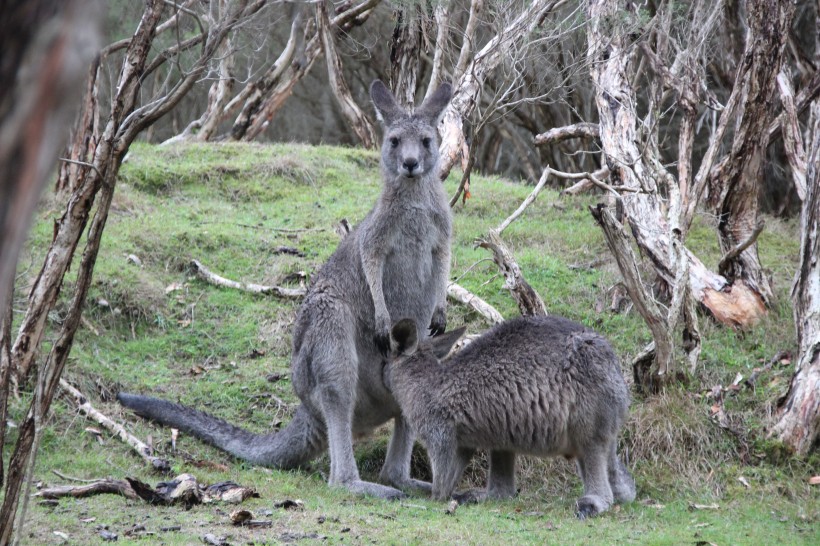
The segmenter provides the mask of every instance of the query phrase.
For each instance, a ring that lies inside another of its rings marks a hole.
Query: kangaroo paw
[[[576,515],[578,519],[583,520],[589,517],[595,516],[607,510],[608,506],[603,499],[595,495],[585,495],[576,502],[577,510]]]
[[[397,500],[406,498],[406,494],[395,488],[371,482],[357,480],[338,485],[340,485],[355,494],[372,496],[388,500]]]

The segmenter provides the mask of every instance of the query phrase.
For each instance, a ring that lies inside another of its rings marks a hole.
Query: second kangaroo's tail
[[[299,406],[291,422],[282,431],[266,434],[254,434],[208,414],[182,405],[155,398],[121,392],[117,396],[119,402],[139,415],[163,425],[175,428],[192,435],[238,458],[260,465],[283,469],[300,467],[316,457],[326,449],[326,435],[321,424],[303,406]]]

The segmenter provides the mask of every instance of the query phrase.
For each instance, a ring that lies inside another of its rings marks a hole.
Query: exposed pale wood
[[[496,234],[500,236],[506,228],[522,215],[525,210],[531,203],[535,201],[537,197],[547,182],[552,171],[548,165],[543,171],[541,176],[538,182],[534,188],[517,209],[494,230]]]
[[[487,75],[498,66],[504,56],[510,54],[515,46],[524,45],[531,34],[541,23],[545,17],[561,0],[534,0],[472,58],[463,72],[454,81],[453,97],[440,122],[439,131],[441,136],[439,172],[440,179],[444,180],[463,154],[466,144],[463,128],[463,120],[470,116],[477,106],[482,88]]]
[[[464,73],[470,61],[475,48],[476,32],[484,6],[484,0],[471,0],[468,20],[462,36],[462,46],[459,53],[459,57],[454,70],[454,78],[459,79]]]
[[[366,148],[371,149],[375,147],[377,143],[376,132],[371,122],[355,101],[344,78],[342,61],[336,49],[332,28],[328,15],[325,2],[319,2],[316,9],[317,23],[317,31],[320,37],[325,56],[330,87],[342,114],[361,143]]]
[[[673,369],[674,345],[666,317],[657,304],[648,288],[644,284],[637,266],[638,262],[624,227],[615,217],[609,209],[600,204],[589,209],[593,217],[602,229],[609,248],[617,262],[631,300],[648,325],[653,337],[652,357],[655,364],[650,370],[640,370],[633,364],[638,386],[642,389],[657,390],[671,379],[669,372]],[[645,359],[636,362],[643,363]]]
[[[306,289],[302,288],[290,288],[275,286],[269,286],[252,283],[244,283],[231,280],[223,277],[212,272],[197,260],[192,260],[189,265],[197,277],[211,284],[258,294],[273,295],[285,298],[296,299],[302,298],[306,294]]]
[[[736,123],[730,151],[711,186],[718,189],[715,201],[717,205],[719,243],[724,254],[748,239],[758,224],[759,204],[759,185],[763,175],[763,164],[767,142],[761,136],[774,116],[771,107],[775,95],[776,81],[794,11],[794,3],[776,0],[749,0],[748,5],[748,23],[747,46],[744,61],[748,58],[749,68],[743,81],[745,91],[742,111]],[[753,243],[724,265],[723,274],[732,282],[739,280],[758,294],[766,304],[771,301],[772,291],[767,274],[763,270],[757,250],[757,245]]]
[[[50,487],[39,490],[34,496],[50,499],[55,499],[65,497],[82,498],[102,494],[117,494],[133,500],[140,499],[134,491],[130,484],[125,480],[106,478],[81,485],[67,485]]]
[[[448,44],[450,24],[450,16],[448,4],[445,2],[440,2],[434,8],[434,17],[436,24],[437,31],[436,36],[436,41],[429,83],[425,94],[425,98],[431,96],[443,81],[442,71],[443,57]]]
[[[398,103],[406,109],[412,109],[415,105],[415,96],[419,67],[421,40],[421,18],[420,7],[416,3],[405,6],[400,6],[393,12],[396,21],[391,42],[390,55],[390,86]]]
[[[294,9],[289,38],[279,56],[260,78],[248,84],[234,97],[225,105],[220,113],[220,120],[231,114],[240,105],[242,106],[230,132],[231,138],[235,140],[241,138],[252,122],[261,112],[265,110],[266,100],[273,90],[280,82],[293,61],[299,43],[304,30],[303,6],[297,4],[291,9]]]
[[[79,411],[102,426],[136,451],[139,456],[149,464],[152,468],[162,471],[166,471],[170,470],[170,463],[166,460],[152,455],[152,450],[149,446],[127,431],[124,426],[114,421],[95,408],[80,391],[61,378],[59,381],[60,387],[74,397]]]
[[[539,134],[535,136],[533,141],[536,146],[541,146],[559,143],[565,140],[576,138],[597,138],[599,134],[598,124],[586,122],[582,122],[567,126],[554,128],[544,133]]]
[[[448,297],[468,306],[473,309],[488,320],[492,324],[497,324],[503,322],[503,316],[491,305],[479,297],[457,283],[450,283],[447,288],[447,293]]]
[[[800,249],[798,269],[792,289],[792,301],[794,308],[794,317],[798,338],[799,355],[789,389],[779,408],[779,419],[771,432],[798,454],[806,455],[820,436],[820,258],[820,168],[820,102],[816,102],[811,108],[812,128],[807,165],[807,193],[802,206],[800,228]]]
[[[795,188],[801,201],[805,199],[806,193],[806,173],[807,169],[805,149],[803,145],[794,97],[794,91],[789,77],[782,67],[777,76],[777,81],[783,106],[782,122],[781,124],[785,151],[790,164]]]

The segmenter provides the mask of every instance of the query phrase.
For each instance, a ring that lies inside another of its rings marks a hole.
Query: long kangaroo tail
[[[283,469],[288,469],[303,466],[326,449],[326,436],[322,424],[300,405],[290,423],[280,432],[265,434],[255,434],[230,424],[226,421],[197,410],[156,398],[124,393],[119,393],[117,397],[120,403],[141,416],[166,426],[176,428],[202,440],[238,458],[260,465]]]
[[[615,500],[620,503],[629,503],[635,500],[636,494],[636,487],[632,477],[625,465],[618,456],[616,450],[617,441],[613,441],[610,450],[608,465],[608,471],[610,484]]]

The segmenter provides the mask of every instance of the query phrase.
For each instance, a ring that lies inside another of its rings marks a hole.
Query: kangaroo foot
[[[376,483],[359,480],[355,480],[349,482],[336,484],[337,486],[345,488],[351,492],[356,494],[372,496],[388,500],[398,500],[406,497],[407,495],[398,489]]]
[[[414,479],[412,478],[407,477],[403,478],[382,478],[383,482],[403,491],[414,491],[423,493],[429,495],[432,490],[432,483]]]
[[[576,516],[581,520],[595,516],[605,511],[609,508],[609,504],[604,501],[604,499],[596,495],[585,495],[578,500],[576,504],[577,508]]]
[[[457,501],[460,505],[475,504],[485,501],[488,497],[487,491],[483,489],[471,489],[461,492],[453,493],[452,498]]]

